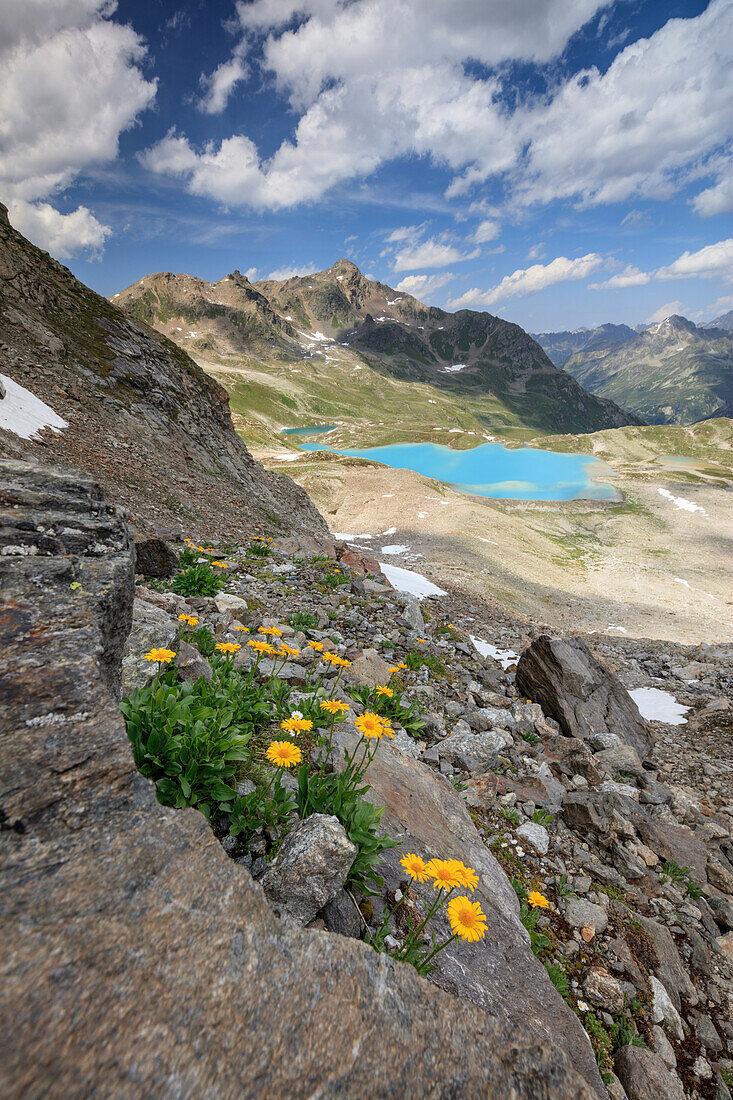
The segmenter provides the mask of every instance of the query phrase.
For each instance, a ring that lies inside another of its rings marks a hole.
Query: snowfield
[[[0,402],[0,428],[10,431],[24,439],[38,440],[40,429],[48,427],[56,431],[66,428],[68,424],[49,406],[31,392],[8,377],[0,374],[0,379],[6,391],[5,396]]]
[[[670,692],[651,687],[642,687],[629,692],[643,718],[649,721],[657,721],[672,725],[680,725],[685,724],[687,720],[684,716],[691,708],[687,706],[680,704]]]
[[[401,592],[415,596],[419,600],[429,596],[440,596],[448,594],[432,582],[418,573],[383,562],[379,562],[380,566],[384,575],[394,588]]]

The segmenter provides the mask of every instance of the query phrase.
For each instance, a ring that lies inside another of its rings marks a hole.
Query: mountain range
[[[185,274],[151,273],[111,298],[112,302],[184,348],[228,387],[235,413],[258,413],[271,422],[291,423],[335,416],[400,420],[423,426],[441,416],[505,434],[544,431],[585,432],[640,422],[606,399],[588,393],[567,373],[557,369],[537,342],[518,326],[487,313],[464,310],[454,313],[425,305],[412,296],[365,277],[352,262],[341,258],[329,269],[301,277],[253,282],[236,271],[213,283]]]
[[[689,424],[718,415],[724,415],[733,400],[733,315],[732,311],[706,325],[697,325],[682,316],[674,315],[638,330],[622,325],[605,324],[593,329],[582,329],[572,332],[540,333],[535,337],[555,364],[573,377],[592,393],[610,399],[650,424],[672,423]]]

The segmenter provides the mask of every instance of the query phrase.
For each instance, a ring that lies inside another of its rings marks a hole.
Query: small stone
[[[569,924],[584,930],[589,927],[596,932],[603,933],[608,925],[608,916],[603,908],[583,898],[566,898],[565,909],[565,917]]]
[[[733,963],[733,930],[725,935],[717,938],[715,942],[721,951],[729,961]]]
[[[162,578],[170,576],[179,566],[178,556],[165,540],[156,535],[135,539],[135,549],[136,555],[135,568],[137,573],[147,576]]]
[[[591,943],[595,935],[595,928],[591,926],[586,926],[581,929],[580,934],[585,943]]]
[[[528,821],[517,828],[516,833],[535,849],[541,855],[546,855],[549,849],[549,834],[546,828],[534,822]]]
[[[675,1069],[677,1064],[676,1054],[663,1029],[657,1024],[653,1024],[652,1029],[652,1043],[654,1051],[661,1056],[663,1060],[669,1069]]]
[[[215,597],[214,601],[218,612],[223,614],[227,611],[231,611],[237,618],[239,613],[246,613],[248,609],[246,601],[240,597],[226,593],[221,593]]]
[[[316,915],[342,888],[358,850],[348,838],[344,828],[334,815],[313,814],[297,824],[285,838],[276,857],[262,876],[261,884],[277,912],[286,912],[301,924],[308,924]]]
[[[606,1010],[611,1013],[620,1013],[624,1007],[624,991],[620,982],[611,975],[604,967],[591,967],[583,980],[583,990],[590,1001],[595,1005]]]
[[[180,641],[176,658],[176,666],[178,670],[180,679],[186,681],[195,681],[203,677],[207,683],[211,683],[213,676],[212,668],[208,660],[194,647],[185,642]]]
[[[710,1080],[713,1075],[710,1065],[702,1055],[699,1055],[695,1060],[692,1066],[692,1071],[695,1076],[702,1080]]]
[[[649,974],[649,981],[653,997],[652,1008],[652,1020],[658,1024],[664,1023],[672,1035],[681,1041],[684,1037],[681,1019],[665,987],[654,974]]]

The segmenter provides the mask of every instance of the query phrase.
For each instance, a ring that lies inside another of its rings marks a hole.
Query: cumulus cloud
[[[473,259],[480,255],[480,249],[465,253],[455,246],[439,239],[427,239],[427,240],[409,245],[395,254],[393,265],[395,271],[411,270],[422,267],[437,268]]]
[[[130,28],[110,19],[115,6],[106,0],[42,0],[32,3],[10,0],[0,6],[0,65],[3,75],[2,111],[0,115],[0,188],[16,222],[35,226],[47,242],[58,239],[69,255],[79,248],[100,247],[106,234],[100,234],[100,224],[84,206],[66,216],[41,202],[34,218],[26,204],[49,198],[66,187],[88,167],[116,159],[120,133],[130,127],[155,96],[156,82],[144,79],[141,66],[146,51],[142,39]],[[63,231],[59,219],[69,218]]]
[[[35,244],[61,259],[67,259],[87,250],[97,255],[102,251],[105,240],[112,234],[111,228],[99,222],[87,207],[81,206],[69,214],[63,214],[47,203],[28,203],[21,200],[13,202],[9,210],[13,226]]]
[[[270,272],[266,277],[267,280],[282,281],[296,277],[303,277],[315,273],[318,269],[315,264],[308,264],[299,266],[287,266],[276,269]]]
[[[589,288],[594,290],[603,289],[615,289],[639,286],[648,284],[652,276],[647,272],[643,272],[633,265],[627,265],[627,267],[621,272],[600,283],[595,283],[589,284]]]
[[[717,182],[712,186],[704,190],[694,197],[691,204],[697,213],[704,217],[709,217],[718,214],[733,211],[733,158],[724,163],[719,172]]]
[[[488,306],[508,298],[522,296],[543,289],[552,284],[572,280],[581,280],[585,278],[602,263],[602,257],[594,253],[590,253],[585,256],[575,259],[559,256],[546,265],[537,264],[525,269],[518,269],[510,275],[505,276],[499,284],[488,290],[473,288],[449,303],[450,309],[455,309]]]
[[[674,300],[663,305],[645,320],[647,324],[652,324],[660,322],[673,315],[683,315],[684,311],[683,303],[679,300]]]
[[[265,161],[246,136],[244,123],[223,143],[191,150],[191,163],[182,175],[190,191],[221,201],[274,209],[318,199],[335,184],[368,174],[386,162],[405,155],[424,156],[453,173],[447,196],[462,196],[491,177],[502,177],[514,204],[546,203],[561,198],[586,204],[614,202],[636,195],[659,199],[696,179],[712,179],[692,203],[700,215],[729,209],[732,189],[716,159],[733,135],[733,8],[730,0],[713,0],[698,17],[670,20],[652,36],[626,45],[605,73],[592,67],[563,82],[550,78],[548,93],[516,103],[503,95],[513,59],[545,64],[561,53],[571,36],[605,5],[605,0],[494,0],[489,10],[484,0],[352,0],[256,0],[237,4],[242,36],[230,59],[211,75],[212,107],[223,103],[240,73],[244,52],[256,45],[259,64],[298,117],[294,133]],[[157,171],[165,171],[165,158],[147,162]]]
[[[669,266],[659,268],[653,276],[658,279],[665,280],[686,278],[698,276],[707,277],[723,276],[733,281],[733,237],[707,246],[695,252],[686,251]]]
[[[422,300],[447,284],[454,278],[454,274],[450,272],[436,274],[422,274],[406,276],[397,284],[396,289],[407,293]]]
[[[645,273],[632,265],[627,266],[625,270],[600,283],[590,284],[590,289],[618,289],[646,285],[653,281],[664,281],[697,277],[709,278],[720,277],[733,282],[733,237],[704,247],[694,252],[687,251],[670,264]]]

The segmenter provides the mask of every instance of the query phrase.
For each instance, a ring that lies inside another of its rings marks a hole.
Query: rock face
[[[46,431],[40,439],[24,439],[12,432],[0,430],[0,457],[51,462],[89,472],[103,485],[111,500],[126,507],[139,531],[169,529],[198,538],[251,533],[266,524],[271,534],[297,531],[326,538],[327,526],[304,491],[288,478],[269,472],[254,460],[233,428],[227,393],[181,349],[152,329],[132,319],[75,279],[69,270],[32,245],[0,217],[0,334],[2,373],[40,398],[69,424],[60,432]],[[185,514],[192,529],[182,530],[181,516]]]
[[[131,620],[134,578],[131,538],[118,512],[108,507],[92,481],[4,464],[0,472],[3,550],[0,562],[4,601],[0,615],[0,692],[6,719],[0,768],[3,839],[0,855],[4,961],[0,998],[3,1055],[0,1066],[2,1096],[188,1098],[213,1096],[272,1097],[443,1097],[587,1100],[602,1093],[571,1069],[560,1043],[536,1025],[539,1003],[527,1021],[462,1003],[361,943],[326,933],[294,929],[278,921],[249,873],[229,860],[199,813],[164,809],[135,767],[114,696],[123,641]],[[535,963],[515,937],[503,958],[499,943],[494,951],[497,985],[516,957]],[[64,517],[69,534],[40,532],[42,515]]]
[[[615,1070],[625,1089],[629,1100],[684,1100],[685,1093],[678,1079],[672,1076],[666,1067],[662,1058],[654,1052],[633,1046],[626,1046],[621,1048],[615,1057]]]
[[[168,615],[161,609],[137,597],[134,601],[131,629],[125,644],[122,662],[121,689],[124,696],[136,688],[146,687],[156,676],[157,665],[146,662],[143,658],[144,654],[154,647],[177,649],[178,632]]]
[[[637,707],[617,677],[593,655],[580,640],[541,635],[524,651],[517,666],[516,681],[518,690],[541,705],[544,712],[558,722],[566,736],[588,740],[612,733],[634,748],[643,760],[649,756],[654,743],[651,731],[640,715]]]

